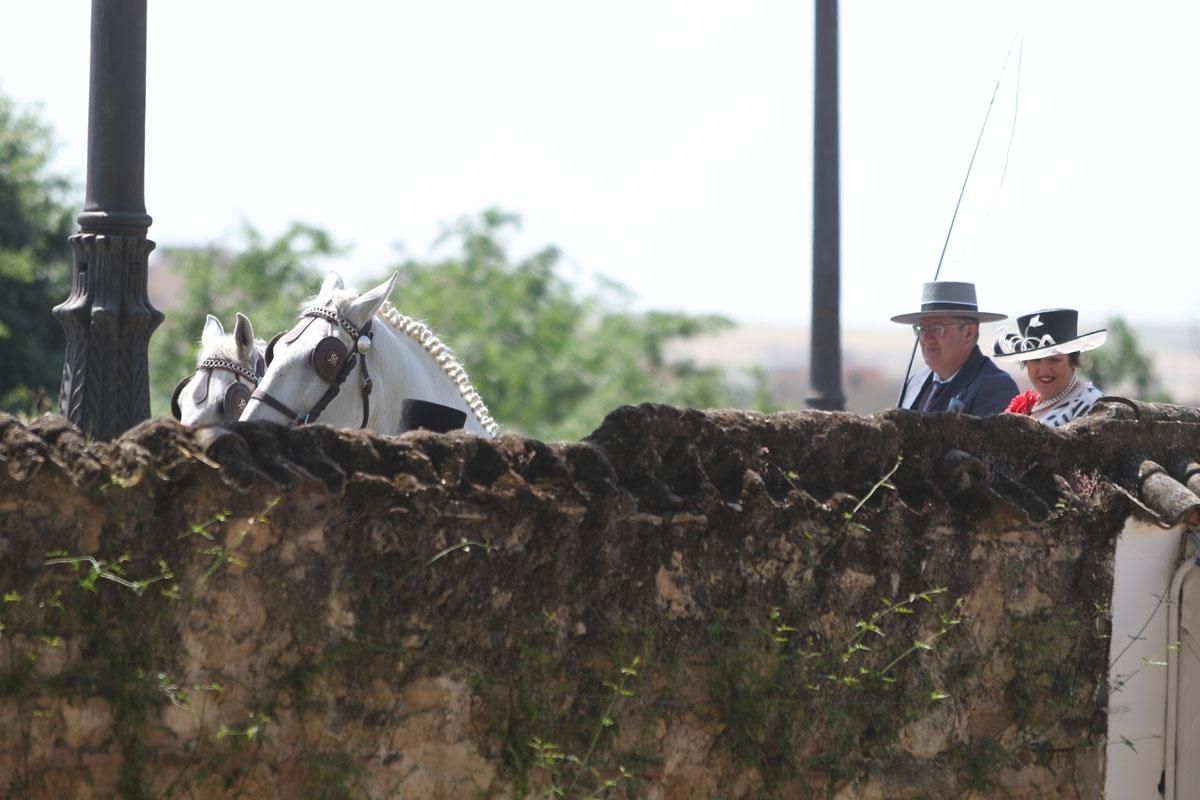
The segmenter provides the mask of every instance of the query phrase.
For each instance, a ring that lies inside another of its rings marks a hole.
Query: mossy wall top
[[[1194,422],[1094,418],[1057,433],[1026,418],[710,411],[647,405],[618,409],[584,442],[549,444],[508,436],[413,433],[390,439],[354,432],[238,424],[231,432],[188,430],[169,420],[151,420],[112,443],[89,443],[58,417],[27,425],[0,415],[0,789],[21,797],[521,797],[556,791],[568,797],[1099,797],[1103,768],[1108,622],[1114,540],[1128,514],[1142,512],[1138,463],[1172,463],[1200,450]]]

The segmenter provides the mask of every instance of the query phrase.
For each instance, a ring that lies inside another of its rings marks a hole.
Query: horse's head
[[[220,320],[209,314],[201,338],[200,353],[195,371],[178,383],[173,393],[171,405],[173,415],[187,425],[207,425],[238,420],[265,369],[265,360],[262,349],[255,339],[252,326],[248,318],[238,312],[233,334],[226,334]]]
[[[371,385],[364,359],[372,344],[372,321],[391,292],[396,276],[362,295],[345,288],[339,274],[330,272],[316,297],[302,308],[299,320],[292,328],[271,340],[266,353],[267,370],[242,416],[242,420],[261,420],[289,424],[318,421],[337,427],[357,427],[366,425]]]

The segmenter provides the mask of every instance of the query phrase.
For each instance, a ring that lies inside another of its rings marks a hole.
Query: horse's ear
[[[319,297],[327,297],[336,291],[344,288],[344,284],[340,275],[335,271],[330,271],[326,276],[317,295]]]
[[[202,347],[208,347],[213,345],[215,338],[224,335],[225,332],[222,324],[218,318],[211,314],[208,314],[202,334],[201,341]]]
[[[234,337],[237,348],[238,360],[243,363],[250,363],[254,348],[254,334],[251,321],[239,311],[236,315],[236,320],[234,332]]]
[[[361,295],[345,307],[343,311],[344,316],[360,329],[369,319],[375,316],[390,294],[397,279],[397,274],[393,273],[391,277],[382,284]]]

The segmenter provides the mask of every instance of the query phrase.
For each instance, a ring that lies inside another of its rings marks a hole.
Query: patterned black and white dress
[[[1089,381],[1078,381],[1068,392],[1059,398],[1053,398],[1050,404],[1039,403],[1031,410],[1031,416],[1049,426],[1057,428],[1086,413],[1104,393]]]

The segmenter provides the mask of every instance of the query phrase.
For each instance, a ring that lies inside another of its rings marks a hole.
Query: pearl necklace
[[[1078,376],[1073,374],[1070,381],[1065,389],[1055,396],[1047,400],[1039,401],[1033,408],[1031,413],[1034,413],[1052,408],[1064,399],[1075,388],[1078,381]]]

